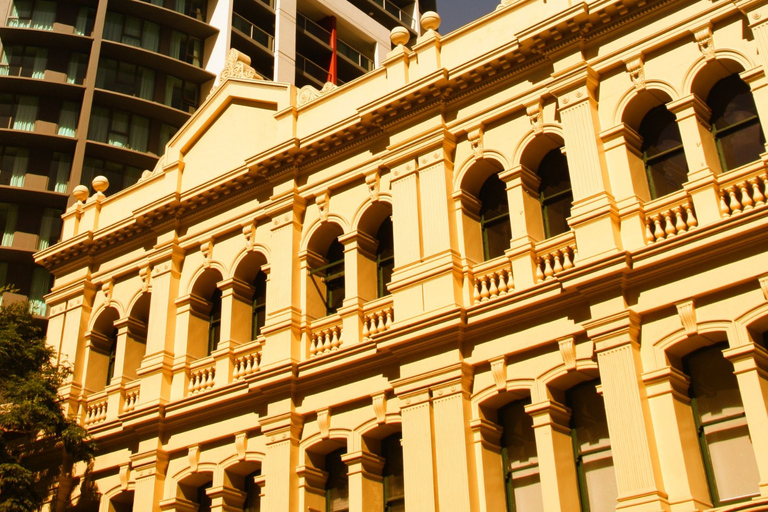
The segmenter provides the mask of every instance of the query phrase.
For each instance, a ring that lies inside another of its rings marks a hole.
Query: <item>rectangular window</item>
[[[80,7],[76,21],[75,32],[77,35],[90,36],[93,29],[95,17],[95,9],[87,7]]]
[[[13,246],[13,241],[16,228],[17,215],[18,209],[16,204],[0,203],[0,229],[2,229],[2,238],[0,241],[0,245],[8,247]]]
[[[37,246],[37,250],[43,250],[57,242],[61,234],[61,216],[63,212],[57,209],[46,208],[43,211]]]
[[[29,296],[30,310],[33,314],[41,316],[46,316],[48,311],[43,297],[50,291],[51,279],[51,274],[43,268],[38,267],[33,270],[32,277],[31,291]]]
[[[12,46],[6,47],[3,54],[0,58],[0,75],[29,77],[32,78],[42,78],[44,77],[47,60],[47,49],[35,47]]]
[[[117,13],[110,12],[107,13],[104,31],[104,38],[110,40],[156,52],[159,50],[160,31],[160,25],[131,16],[124,15]]]
[[[114,110],[99,106],[94,106],[90,123],[88,139],[109,144],[114,146],[127,148],[143,152],[147,150],[149,131],[149,119],[142,116],[130,114],[126,112]]]
[[[194,112],[198,105],[199,89],[198,85],[190,82],[186,82],[178,78],[172,76],[168,76],[166,81],[165,104],[174,108],[190,113]]]
[[[27,149],[12,147],[0,147],[0,184],[18,187],[23,187],[28,166],[29,158],[29,153]]]
[[[25,131],[34,131],[38,108],[38,98],[31,96],[17,96],[17,100],[16,111],[13,120],[13,129]]]
[[[92,158],[86,158],[83,165],[83,170],[81,178],[81,184],[88,186],[95,176],[102,175],[106,177],[110,184],[107,194],[115,193],[136,183],[142,174],[142,170],[138,168]]]
[[[66,193],[69,177],[71,165],[71,155],[55,152],[51,160],[49,175],[48,189],[60,193]]]
[[[75,52],[71,54],[67,70],[67,83],[74,84],[82,84],[86,75],[87,63],[87,56],[84,54]]]
[[[63,101],[60,113],[57,134],[70,137],[75,137],[79,114],[79,104],[76,102]]]
[[[128,95],[139,97],[143,99],[152,100],[154,95],[154,71],[150,69],[119,61],[104,58],[100,60],[97,76],[96,87],[113,91]]]
[[[202,41],[181,32],[173,30],[171,40],[171,47],[170,56],[177,59],[191,64],[197,67],[202,67]]]

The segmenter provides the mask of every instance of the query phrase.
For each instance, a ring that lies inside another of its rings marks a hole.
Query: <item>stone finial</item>
[[[391,30],[390,39],[393,44],[397,46],[401,46],[406,44],[410,39],[410,33],[406,28],[401,26],[397,26]]]
[[[423,30],[427,31],[432,30],[436,31],[439,27],[441,22],[441,18],[437,12],[431,11],[427,11],[422,14],[420,22]]]
[[[77,201],[81,202],[85,202],[89,195],[89,191],[87,187],[83,185],[77,185],[73,190],[72,194]]]
[[[101,193],[105,192],[109,186],[109,182],[107,178],[103,176],[99,175],[94,178],[91,183],[92,186],[95,191]]]

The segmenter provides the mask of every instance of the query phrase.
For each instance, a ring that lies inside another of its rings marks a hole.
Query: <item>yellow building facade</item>
[[[422,17],[423,33],[409,48],[407,33],[392,30],[393,48],[380,68],[338,88],[315,89],[253,79],[234,53],[219,85],[169,144],[158,165],[133,186],[105,198],[106,179],[75,191],[76,202],[64,214],[62,241],[35,256],[57,277],[51,295],[48,341],[75,372],[62,391],[69,412],[80,419],[100,445],[92,467],[78,468],[76,498],[101,511],[316,511],[391,512],[768,510],[768,181],[765,137],[768,112],[768,2],[747,0],[504,1],[496,11],[444,37],[437,33],[440,18],[429,12]]]

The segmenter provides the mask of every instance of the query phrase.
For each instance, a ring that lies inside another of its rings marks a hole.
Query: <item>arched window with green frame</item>
[[[384,512],[405,512],[404,472],[402,440],[402,434],[398,432],[385,438],[381,442],[381,452],[385,460],[383,471],[384,508]]]
[[[388,215],[381,223],[377,232],[376,238],[378,243],[376,251],[377,285],[377,296],[380,298],[390,294],[387,287],[392,278],[392,274],[394,266],[394,251],[393,228],[391,219]]]
[[[484,260],[489,260],[501,256],[510,245],[510,240],[512,235],[509,217],[509,206],[505,184],[496,174],[492,174],[483,184],[478,195],[478,199],[481,205],[479,213],[483,247]]]
[[[109,346],[108,357],[108,361],[105,386],[108,386],[115,374],[116,366],[115,368],[117,349],[117,328],[113,328],[110,333],[106,336]]]
[[[530,404],[530,399],[513,401],[498,410],[498,420],[503,430],[501,441],[501,451],[508,512],[544,512],[541,490],[538,459],[532,418],[525,410],[525,406]]]
[[[765,140],[755,104],[749,85],[742,80],[737,72],[718,81],[709,92],[707,99],[707,104],[712,112],[710,123],[717,147],[723,172],[728,171],[759,159],[761,153],[765,152]]]
[[[261,329],[265,326],[266,311],[267,275],[259,269],[253,282],[254,292],[252,303],[252,335],[251,339],[254,339],[261,334]]]
[[[345,280],[344,247],[342,243],[336,238],[331,243],[325,255],[325,263],[310,270],[310,275],[314,284],[319,290],[325,306],[325,314],[330,315],[336,313],[343,304],[345,296]]]
[[[651,109],[645,116],[640,124],[639,133],[644,141],[641,146],[651,198],[655,199],[682,189],[684,184],[687,180],[688,167],[679,128],[674,114],[669,111],[664,104]]]
[[[221,305],[222,293],[220,289],[216,288],[213,292],[210,299],[211,306],[209,316],[208,342],[207,347],[207,355],[210,355],[217,347],[220,340],[221,326]]]
[[[539,199],[541,206],[543,226],[546,239],[550,238],[570,230],[567,220],[570,215],[573,197],[567,160],[561,148],[551,150],[544,155],[537,170],[537,174],[541,180],[539,188]]]

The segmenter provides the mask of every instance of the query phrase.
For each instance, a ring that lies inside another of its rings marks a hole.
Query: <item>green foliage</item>
[[[62,464],[71,465],[74,461],[91,461],[94,447],[85,430],[65,415],[56,390],[70,374],[70,369],[55,364],[55,351],[46,345],[40,329],[36,326],[28,304],[24,302],[0,306],[0,512],[33,511],[39,507],[62,470]]]

